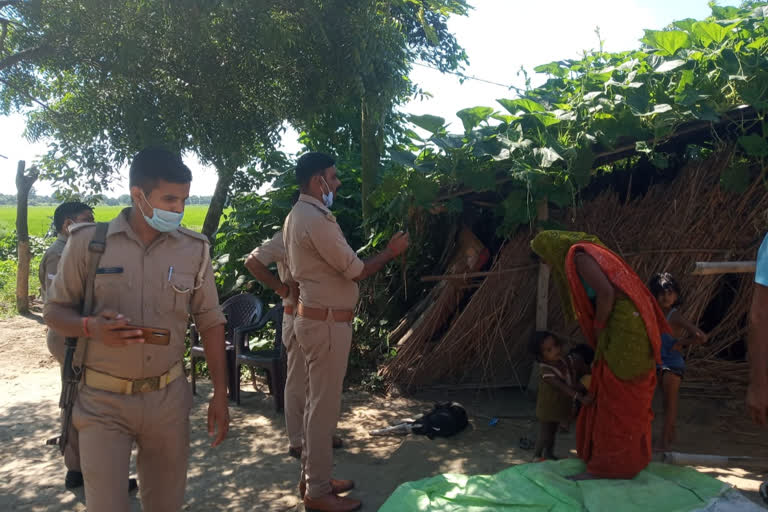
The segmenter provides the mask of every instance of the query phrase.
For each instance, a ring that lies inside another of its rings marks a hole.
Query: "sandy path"
[[[336,453],[336,476],[355,479],[358,487],[350,495],[364,500],[364,511],[376,511],[400,483],[446,472],[459,472],[468,474],[493,473],[530,459],[531,453],[518,448],[519,437],[535,435],[535,424],[529,417],[534,405],[522,393],[497,391],[492,398],[483,392],[451,395],[469,407],[473,427],[456,438],[431,441],[424,437],[392,438],[370,438],[367,431],[404,417],[413,416],[430,407],[431,400],[446,398],[435,393],[414,399],[377,397],[357,392],[346,393],[339,430],[347,445]],[[64,465],[55,448],[44,446],[44,441],[57,432],[59,380],[58,367],[45,347],[44,328],[37,318],[17,317],[0,322],[0,510],[85,511],[83,492],[69,492],[63,488]],[[192,411],[192,447],[185,510],[203,512],[220,510],[303,511],[294,488],[299,474],[297,462],[288,456],[283,417],[274,412],[271,397],[246,385],[242,406],[231,406],[232,426],[229,439],[218,449],[210,448],[204,426],[209,385],[202,383]],[[742,455],[768,456],[768,437],[741,419],[737,410],[712,402],[686,403],[682,413],[680,451]],[[701,468],[745,491],[756,491],[764,475],[736,468],[721,470]],[[573,434],[562,435],[558,451],[563,455],[574,447]],[[497,414],[522,417],[502,419],[496,426],[489,426],[488,418]],[[137,496],[132,498],[133,511],[141,510]],[[755,492],[746,493],[756,500]]]

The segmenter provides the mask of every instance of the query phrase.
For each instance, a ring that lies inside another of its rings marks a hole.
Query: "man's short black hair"
[[[61,233],[64,224],[66,220],[70,219],[74,220],[78,215],[86,211],[93,211],[93,208],[85,203],[72,201],[74,202],[66,202],[59,205],[55,210],[53,220],[56,233]]]
[[[300,187],[306,186],[312,177],[321,173],[326,169],[335,165],[335,161],[330,155],[319,152],[309,152],[304,154],[297,160],[296,171],[296,179]]]
[[[678,299],[673,306],[676,307],[682,304],[683,300],[680,286],[671,273],[665,272],[656,274],[649,280],[648,287],[654,297],[658,298],[664,291],[669,290],[673,291],[678,295]]]
[[[163,148],[145,148],[135,155],[131,164],[129,174],[129,186],[139,186],[148,196],[155,187],[159,179],[170,183],[185,184],[192,182],[192,174],[190,170],[183,162],[180,155]]]

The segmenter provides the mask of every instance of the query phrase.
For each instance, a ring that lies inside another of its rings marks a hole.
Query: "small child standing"
[[[588,405],[592,403],[593,398],[578,380],[583,372],[578,370],[576,354],[572,353],[566,357],[562,357],[562,343],[551,332],[539,331],[534,334],[529,346],[530,352],[540,364],[541,380],[537,397],[536,416],[540,423],[540,430],[534,454],[535,459],[543,458],[557,460],[554,454],[555,440],[559,425],[569,423],[572,419],[578,403]]]
[[[662,341],[661,354],[662,364],[657,366],[659,381],[663,391],[664,423],[661,439],[656,442],[656,451],[667,451],[675,439],[679,387],[684,376],[685,364],[681,349],[687,346],[702,344],[706,341],[707,335],[697,327],[681,315],[678,309],[682,302],[680,286],[671,274],[665,272],[653,276],[649,283],[649,288],[664,313],[672,331],[672,337],[668,334],[662,334]],[[682,333],[687,333],[687,338],[681,338]]]

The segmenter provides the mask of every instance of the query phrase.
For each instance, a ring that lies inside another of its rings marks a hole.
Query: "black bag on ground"
[[[434,408],[429,412],[414,421],[412,425],[412,432],[416,434],[425,435],[431,439],[435,437],[450,437],[460,432],[466,428],[468,424],[468,417],[464,408],[459,404],[455,402],[441,402],[435,404]]]

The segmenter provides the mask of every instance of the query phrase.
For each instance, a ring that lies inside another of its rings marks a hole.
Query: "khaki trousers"
[[[284,407],[286,426],[290,447],[301,447],[304,429],[304,411],[306,403],[306,362],[302,351],[296,339],[294,331],[294,316],[284,314],[282,325],[282,341],[286,351],[287,359],[287,370],[284,399]]]
[[[88,512],[129,512],[130,503],[127,488],[131,450],[134,441],[138,447],[137,464],[142,508],[144,512],[176,512],[183,506],[189,450],[189,414],[192,404],[191,390],[185,378],[179,378],[160,391],[123,395],[81,386],[73,412],[73,421],[80,434],[80,451]]]
[[[67,470],[74,471],[81,471],[80,457],[79,452],[79,443],[78,432],[73,426],[72,422],[69,423],[68,442],[64,452],[64,462]],[[63,366],[66,349],[64,342],[64,338],[55,334],[52,330],[48,329],[47,338],[47,346],[49,351],[58,362],[61,370]]]
[[[336,427],[340,412],[343,380],[346,372],[352,337],[351,323],[339,323],[334,321],[329,312],[329,317],[324,321],[312,320],[297,316],[294,322],[296,338],[306,361],[306,403],[304,415],[304,438],[302,456],[302,479],[306,479],[308,497],[319,498],[331,492],[330,482],[333,464],[332,455],[332,437]]]

